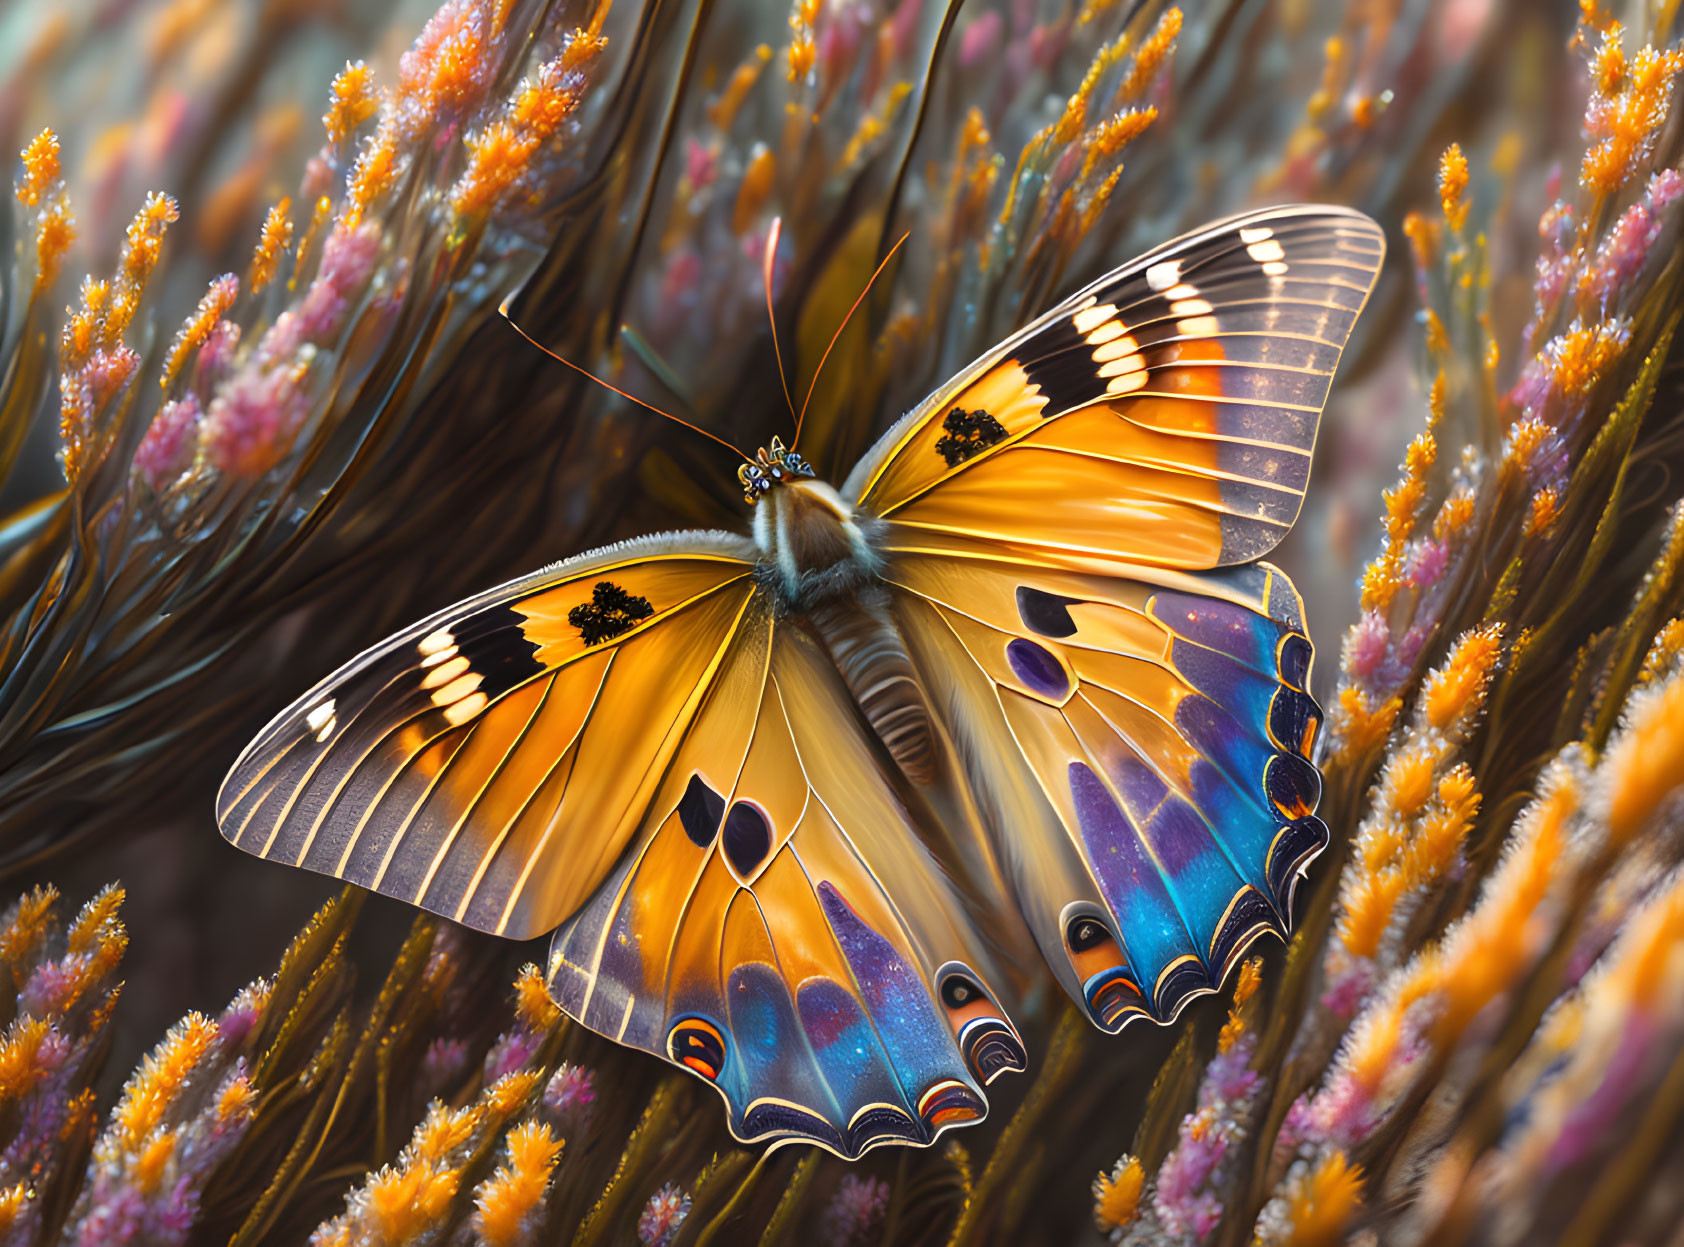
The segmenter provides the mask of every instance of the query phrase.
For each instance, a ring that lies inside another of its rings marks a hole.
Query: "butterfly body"
[[[1025,944],[1099,1028],[1172,1020],[1192,997],[1215,990],[1258,936],[1289,931],[1295,880],[1327,840],[1312,753],[1321,713],[1308,693],[1311,651],[1296,590],[1263,556],[1296,520],[1332,373],[1380,267],[1384,238],[1368,218],[1340,208],[1287,206],[1220,221],[1112,272],[990,351],[893,426],[837,490],[776,441],[738,473],[752,511],[752,534],[682,533],[636,540],[552,565],[421,621],[335,672],[281,713],[242,753],[217,799],[223,835],[259,855],[336,875],[493,933],[525,938],[553,930],[546,972],[555,1001],[586,1026],[694,1072],[720,1091],[738,1139],[811,1141],[851,1158],[880,1143],[923,1143],[986,1112],[985,1085],[1030,1060],[1010,1013]]]
[[[767,488],[749,494],[756,508],[753,533],[759,556],[757,574],[781,615],[800,620],[817,635],[847,685],[855,703],[904,774],[919,784],[935,779],[934,745],[929,717],[904,642],[893,620],[889,594],[880,577],[885,562],[873,539],[882,537],[882,526],[860,514],[831,486],[814,478],[799,459],[796,468],[785,468],[789,456],[777,439],[757,459],[780,473]]]

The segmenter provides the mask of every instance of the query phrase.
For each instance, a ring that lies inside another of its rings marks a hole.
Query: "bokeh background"
[[[17,990],[0,1062],[0,1204],[7,1241],[286,1242],[992,1242],[1678,1241],[1684,916],[1676,872],[1683,774],[1679,373],[1677,6],[1492,0],[1044,0],[860,2],[73,0],[0,7],[0,148],[16,153],[0,332],[0,890],[22,899],[0,944]],[[1334,387],[1304,518],[1278,554],[1309,606],[1333,847],[1302,892],[1301,933],[1174,1029],[1105,1040],[1049,996],[1025,1022],[1038,1070],[998,1095],[989,1123],[925,1153],[876,1153],[855,1169],[791,1148],[766,1157],[733,1146],[706,1091],[560,1023],[517,968],[543,955],[459,932],[227,847],[211,817],[216,782],[251,733],[302,689],[390,629],[493,582],[605,541],[667,527],[744,523],[734,464],[717,446],[588,385],[523,342],[495,313],[501,299],[540,342],[744,446],[788,434],[761,278],[770,221],[784,221],[771,289],[797,395],[888,244],[910,235],[826,365],[802,449],[832,479],[926,391],[1070,289],[1178,232],[1244,207],[1301,199],[1355,205],[1384,225],[1393,250]]]

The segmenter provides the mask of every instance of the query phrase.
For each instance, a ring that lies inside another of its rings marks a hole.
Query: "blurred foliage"
[[[0,862],[12,879],[131,876],[67,919],[52,888],[21,891],[0,940],[12,987],[0,1052],[0,1242],[471,1243],[1062,1243],[1095,1233],[1134,1243],[1669,1242],[1684,1204],[1684,796],[1684,392],[1675,6],[1444,0],[1352,6],[1297,0],[820,3],[371,3],[77,2],[7,11],[0,136],[21,154],[0,279]],[[266,714],[375,636],[492,580],[612,537],[677,523],[741,523],[731,472],[710,447],[557,370],[499,321],[499,301],[540,341],[743,445],[785,432],[761,277],[770,220],[784,221],[771,279],[796,395],[805,395],[832,332],[893,239],[911,235],[835,348],[808,416],[812,459],[832,477],[928,388],[1095,271],[1227,210],[1282,199],[1334,199],[1374,213],[1398,245],[1334,393],[1307,513],[1280,557],[1304,589],[1324,652],[1324,803],[1335,846],[1315,868],[1291,949],[1271,949],[1175,1030],[1107,1040],[1058,1004],[1026,1022],[1033,1075],[1000,1089],[988,1123],[930,1151],[880,1150],[853,1167],[795,1146],[763,1155],[734,1146],[700,1084],[568,1024],[503,946],[426,917],[394,935],[390,909],[350,891],[324,906],[269,974],[250,870],[213,833],[210,796],[235,747]],[[168,940],[127,942],[120,905],[158,921],[135,878],[134,849],[198,862],[204,914],[190,928],[248,983],[220,1015],[189,1014],[141,1054],[122,1020],[181,995]]]

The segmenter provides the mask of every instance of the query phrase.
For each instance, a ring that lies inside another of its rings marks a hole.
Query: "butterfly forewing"
[[[1231,219],[1149,253],[1065,302],[945,386],[888,433],[852,474],[844,493],[872,514],[896,522],[895,540],[907,548],[965,554],[981,543],[1031,543],[1076,565],[1088,554],[1187,569],[1246,563],[1268,552],[1292,526],[1301,505],[1319,420],[1332,375],[1384,257],[1383,235],[1366,216],[1333,207],[1270,209]]]
[[[484,594],[410,628],[331,676],[275,719],[246,750],[224,782],[217,809],[224,835],[250,852],[338,876],[491,932],[524,938],[550,930],[578,908],[618,858],[754,596],[751,543],[719,534],[652,539],[596,553]]]

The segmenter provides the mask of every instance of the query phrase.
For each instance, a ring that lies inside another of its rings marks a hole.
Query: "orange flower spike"
[[[221,1122],[242,1121],[249,1117],[255,1106],[257,1095],[248,1077],[236,1077],[225,1086],[217,1100],[217,1116]]]
[[[1460,233],[1464,226],[1469,209],[1466,193],[1469,177],[1468,163],[1459,145],[1453,142],[1442,155],[1439,168],[1439,191],[1441,207],[1446,221],[1452,231]]]
[[[1595,90],[1586,114],[1586,131],[1600,140],[1587,151],[1581,163],[1580,183],[1604,196],[1623,188],[1651,152],[1655,137],[1668,118],[1672,78],[1684,67],[1684,52],[1643,47],[1628,63],[1621,46],[1622,29],[1618,23],[1610,23],[1591,67]]]
[[[268,210],[253,256],[248,276],[248,287],[254,295],[265,288],[273,279],[282,256],[290,246],[293,238],[294,226],[290,216],[290,198],[283,198]]]
[[[1560,514],[1560,501],[1557,489],[1551,485],[1540,490],[1531,500],[1523,532],[1528,539],[1536,539],[1548,534]]]
[[[1447,332],[1441,319],[1433,309],[1427,308],[1424,313],[1427,333],[1427,345],[1432,352],[1438,355],[1443,355],[1449,352],[1450,346]]]
[[[1361,1167],[1350,1164],[1342,1152],[1334,1151],[1324,1156],[1301,1183],[1295,1184],[1288,1201],[1288,1218],[1292,1227],[1282,1247],[1329,1247],[1344,1240],[1345,1227],[1362,1203],[1364,1175]]]
[[[1389,924],[1397,902],[1403,891],[1404,879],[1396,869],[1386,869],[1377,874],[1362,877],[1346,898],[1338,929],[1341,942],[1351,955],[1366,958],[1374,957]]]
[[[1249,1012],[1245,1007],[1255,995],[1261,984],[1262,958],[1252,957],[1243,962],[1235,982],[1232,1000],[1228,1016],[1219,1034],[1218,1052],[1229,1052],[1247,1030]]]
[[[1416,269],[1424,271],[1430,270],[1435,263],[1439,240],[1439,225],[1418,213],[1410,212],[1404,218],[1402,225],[1403,231],[1410,243]]]
[[[485,1112],[481,1104],[453,1111],[435,1103],[434,1108],[417,1128],[412,1145],[415,1154],[422,1160],[433,1161],[442,1159],[466,1143],[484,1120]]]
[[[1461,488],[1452,492],[1444,501],[1434,519],[1433,528],[1434,539],[1445,541],[1461,536],[1472,522],[1476,506],[1474,494],[1469,490]]]
[[[1630,714],[1629,723],[1608,752],[1604,765],[1609,791],[1607,818],[1610,838],[1616,846],[1628,843],[1645,825],[1662,802],[1684,782],[1684,675],[1679,675],[1637,702]]]
[[[1475,789],[1472,773],[1465,765],[1458,765],[1441,781],[1438,790],[1439,801],[1421,822],[1404,856],[1403,869],[1409,888],[1421,888],[1444,876],[1453,864],[1457,853],[1471,828],[1480,806],[1480,797]]]
[[[61,194],[39,216],[36,233],[37,277],[34,290],[38,296],[56,281],[64,255],[76,238],[75,219],[71,211],[67,195]]]
[[[61,174],[59,140],[51,128],[42,130],[22,151],[23,177],[14,187],[19,202],[29,207],[40,206],[49,188],[59,182]]]
[[[69,953],[80,955],[111,939],[114,933],[121,934],[122,928],[118,915],[127,892],[120,886],[108,885],[82,907],[68,932],[67,945]]]
[[[1668,622],[1658,633],[1647,654],[1637,680],[1638,685],[1646,686],[1659,680],[1663,672],[1672,667],[1684,652],[1684,616]]]
[[[1603,40],[1593,58],[1591,74],[1595,90],[1603,96],[1610,96],[1619,91],[1624,79],[1626,62],[1621,42],[1624,29],[1620,23],[1616,21],[1608,24],[1603,30]]]
[[[168,226],[179,219],[179,206],[172,196],[152,191],[127,228],[120,263],[120,278],[137,285],[143,285],[155,267],[161,250],[162,240]]]
[[[1418,813],[1432,796],[1435,761],[1432,751],[1422,748],[1412,748],[1400,754],[1395,754],[1388,763],[1382,779],[1382,799],[1388,802],[1400,817],[1408,819]]]
[[[334,79],[330,89],[329,109],[322,119],[329,143],[336,146],[342,143],[362,124],[378,111],[380,101],[372,69],[361,59],[348,63]]]
[[[1163,13],[1152,32],[1142,43],[1118,92],[1118,99],[1129,100],[1137,98],[1151,85],[1172,50],[1183,25],[1183,13],[1178,7],[1172,7]]]
[[[0,1190],[0,1234],[9,1231],[25,1208],[29,1206],[34,1196],[30,1183],[24,1181]]]
[[[518,1070],[504,1076],[485,1092],[484,1102],[488,1111],[495,1116],[505,1117],[519,1108],[539,1086],[543,1080],[542,1072],[537,1070]]]
[[[1086,179],[1100,160],[1112,156],[1144,132],[1158,116],[1156,107],[1148,106],[1122,113],[1098,124],[1091,138],[1085,155],[1081,178]]]
[[[1389,698],[1378,707],[1370,707],[1367,696],[1359,689],[1347,686],[1339,691],[1340,734],[1343,741],[1342,753],[1346,756],[1359,756],[1383,743],[1390,733],[1402,706],[1401,699],[1395,696]]]
[[[1488,679],[1501,651],[1502,624],[1494,624],[1471,630],[1463,635],[1443,665],[1428,677],[1423,692],[1423,703],[1429,723],[1440,731],[1463,725],[1481,709]]]
[[[776,171],[776,162],[770,149],[763,143],[756,143],[740,184],[733,209],[732,222],[733,231],[740,236],[747,233],[753,227],[773,188]]]
[[[25,1017],[14,1021],[0,1040],[0,1103],[18,1099],[34,1088],[50,1072],[37,1061],[40,1049],[49,1032],[49,1024],[42,1020]]]
[[[154,1193],[165,1177],[169,1164],[176,1152],[176,1139],[174,1133],[166,1131],[152,1136],[146,1140],[133,1164],[132,1172],[134,1180],[139,1190],[145,1193]]]
[[[509,1247],[525,1240],[526,1220],[543,1198],[563,1147],[563,1141],[553,1136],[547,1126],[538,1122],[526,1122],[514,1128],[506,1139],[506,1162],[476,1190],[475,1202],[479,1210],[477,1223],[480,1239],[490,1247]]]
[[[520,971],[514,984],[516,996],[516,1013],[522,1023],[534,1031],[544,1031],[554,1026],[560,1016],[560,1012],[549,996],[542,973],[535,964],[527,963]]]
[[[195,1012],[190,1013],[172,1028],[165,1038],[143,1061],[137,1072],[130,1077],[113,1116],[120,1131],[114,1142],[125,1150],[134,1151],[149,1136],[180,1091],[185,1080],[215,1041],[219,1030],[215,1022]]]
[[[399,171],[398,162],[399,135],[395,125],[382,121],[372,137],[364,145],[355,162],[347,189],[343,216],[346,226],[356,226],[377,197],[393,186]]]
[[[172,343],[160,375],[160,388],[167,392],[191,353],[204,343],[217,323],[232,305],[238,293],[238,279],[229,273],[211,282],[205,295],[200,300],[194,313],[182,326]]]
[[[430,1163],[420,1162],[403,1168],[383,1170],[367,1187],[368,1215],[383,1242],[404,1243],[435,1222],[449,1207],[459,1186],[460,1174],[453,1169],[439,1170]]]
[[[10,924],[0,935],[0,959],[17,969],[46,941],[60,892],[49,883],[32,889],[19,899],[16,912]]]
[[[472,154],[469,168],[453,192],[452,203],[457,212],[465,216],[473,216],[490,211],[526,169],[538,142],[530,135],[518,134],[507,122],[493,122],[478,136],[470,136],[464,141]]]
[[[1564,394],[1577,397],[1589,392],[1623,351],[1629,336],[1618,322],[1602,322],[1589,327],[1579,326],[1551,342],[1550,349],[1553,384]]]
[[[712,124],[721,131],[728,130],[763,69],[774,55],[770,45],[760,44],[747,60],[736,68],[719,98],[708,107],[708,117]]]
[[[1133,1156],[1123,1156],[1109,1175],[1102,1173],[1093,1182],[1094,1212],[1095,1223],[1102,1233],[1109,1233],[1124,1228],[1134,1220],[1138,1213],[1144,1186],[1144,1169],[1139,1159]]]

